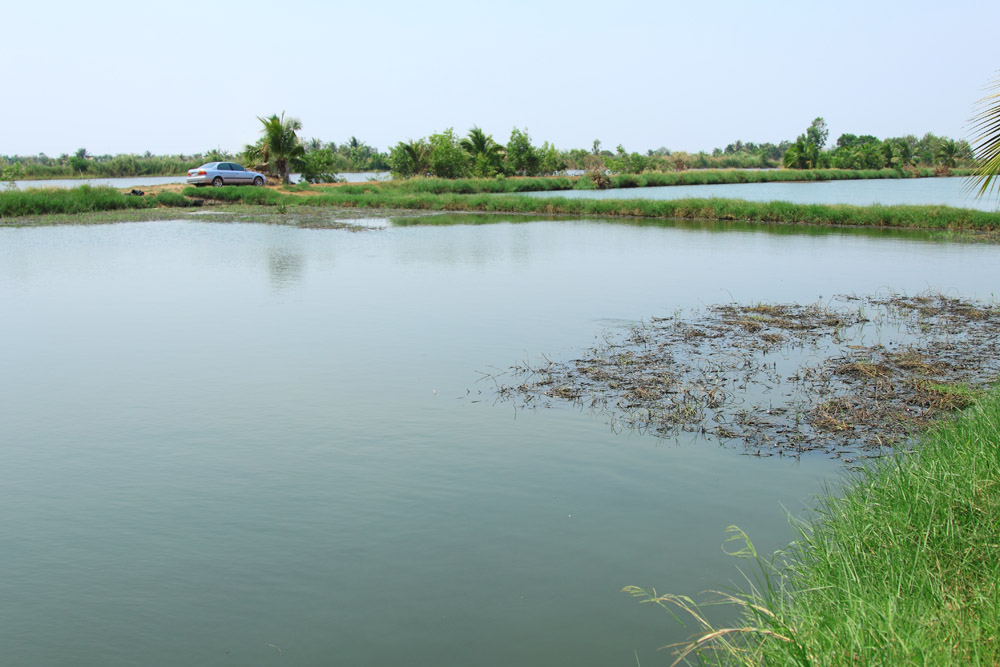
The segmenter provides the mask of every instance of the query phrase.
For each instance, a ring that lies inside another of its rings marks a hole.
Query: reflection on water
[[[304,257],[300,254],[291,252],[282,248],[273,248],[268,251],[267,257],[269,274],[272,284],[279,289],[286,288],[301,281],[305,262]]]
[[[720,551],[726,525],[739,524],[765,552],[792,539],[784,511],[797,511],[842,469],[826,457],[756,460],[697,437],[663,441],[613,433],[600,416],[573,407],[519,411],[495,404],[487,374],[542,354],[569,360],[602,336],[608,322],[633,322],[728,300],[811,303],[834,292],[920,291],[930,288],[985,299],[1000,279],[996,246],[926,243],[908,235],[876,236],[851,231],[799,234],[752,228],[575,221],[389,227],[371,232],[177,221],[79,227],[0,229],[0,505],[4,528],[0,610],[8,664],[274,664],[282,656],[303,664],[627,664],[662,660],[655,649],[688,633],[619,592],[628,583],[691,595],[738,579],[737,564]]]

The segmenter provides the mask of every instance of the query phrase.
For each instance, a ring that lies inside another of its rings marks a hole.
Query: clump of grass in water
[[[713,628],[692,598],[629,586],[623,590],[645,602],[668,608],[675,618],[690,617],[699,629],[691,641],[675,646],[678,664],[695,658],[713,664],[770,665],[854,664],[875,665],[928,664],[1000,664],[1000,551],[997,518],[1000,514],[1000,390],[994,390],[956,419],[931,429],[912,455],[872,461],[848,479],[842,497],[829,493],[821,500],[813,520],[794,522],[799,539],[770,559],[760,558],[746,534],[731,527],[732,539],[742,546],[735,554],[753,559],[758,575],[748,577],[744,592],[720,595],[717,601],[738,606],[742,621],[728,628]]]
[[[763,456],[822,451],[851,463],[856,456],[883,456],[893,447],[908,448],[916,431],[968,404],[968,396],[997,379],[1000,369],[995,353],[995,332],[1000,323],[1000,307],[938,295],[920,296],[887,295],[867,297],[835,297],[852,306],[777,304],[719,305],[690,317],[653,318],[623,337],[606,337],[603,343],[567,361],[550,361],[536,368],[527,363],[511,368],[516,384],[498,384],[498,398],[520,407],[550,406],[555,399],[565,400],[611,419],[614,425],[661,437],[675,437],[681,432],[697,432],[743,446],[752,455]],[[873,317],[893,327],[896,344],[888,349],[880,340],[864,342],[864,327],[871,319],[854,301],[873,309]]]

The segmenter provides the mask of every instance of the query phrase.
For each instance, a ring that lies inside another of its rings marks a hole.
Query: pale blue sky
[[[825,117],[833,140],[843,132],[883,137],[926,132],[962,138],[973,106],[1000,65],[989,29],[1000,24],[1000,1],[877,2],[661,2],[580,0],[479,2],[265,2],[238,0],[141,4],[133,2],[39,2],[9,3],[3,10],[3,102],[0,106],[0,154],[58,154],[85,147],[92,153],[194,153],[217,147],[236,151],[259,136],[258,116],[284,112],[303,121],[302,136],[340,142],[352,135],[381,149],[453,126],[460,135],[476,124],[505,144],[513,126],[527,127],[536,145],[548,139],[560,148],[587,147],[598,137],[606,148],[708,150],[735,140],[776,142],[799,135],[816,115]]]

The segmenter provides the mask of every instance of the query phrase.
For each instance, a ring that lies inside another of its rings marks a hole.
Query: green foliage
[[[628,154],[621,144],[616,148],[616,156],[605,159],[605,164],[606,168],[615,173],[622,174],[638,174],[648,169],[650,165],[650,159],[635,152]]]
[[[428,162],[430,173],[440,178],[459,178],[469,175],[470,160],[469,156],[462,148],[459,141],[454,134],[453,128],[449,128],[443,132],[431,135],[429,139],[430,151]]]
[[[0,168],[0,179],[7,181],[7,189],[17,189],[16,181],[24,179],[24,170],[21,162],[10,162],[3,164]]]
[[[280,117],[273,113],[270,117],[257,117],[263,126],[261,139],[255,144],[246,146],[243,155],[246,162],[270,174],[276,174],[281,181],[287,185],[290,181],[290,170],[300,168],[305,151],[296,133],[302,127],[300,120],[293,118],[284,119],[284,111]]]
[[[80,157],[77,154],[69,158],[69,165],[74,172],[82,174],[88,171],[90,164],[86,158]]]
[[[335,155],[327,148],[316,149],[305,153],[301,160],[300,170],[303,181],[310,183],[330,183],[343,181],[337,174]]]
[[[271,205],[275,206],[282,203],[288,203],[288,199],[295,199],[294,195],[284,195],[270,188],[263,188],[251,186],[226,186],[215,188],[199,188],[191,186],[184,189],[181,194],[187,197],[204,200],[213,200],[254,205]]]
[[[973,181],[978,187],[979,196],[991,194],[998,183],[997,178],[1000,173],[1000,76],[989,82],[989,90],[994,91],[980,100],[977,105],[978,109],[971,120],[976,169]]]
[[[211,160],[200,156],[162,156],[125,154],[113,156],[105,155],[83,158],[66,155],[55,158],[40,154],[36,156],[0,157],[0,165],[4,162],[21,164],[24,179],[45,179],[81,177],[102,178],[137,176],[163,176],[184,175],[187,170]],[[83,172],[78,168],[74,168],[73,164],[82,165]]]
[[[71,214],[132,208],[147,208],[155,205],[151,198],[139,197],[127,197],[117,190],[107,187],[94,187],[85,184],[77,188],[34,188],[0,192],[0,218],[63,213]]]
[[[822,150],[825,146],[828,140],[829,132],[826,122],[822,117],[817,117],[812,122],[806,131],[806,139],[818,150]]]
[[[477,127],[473,127],[466,138],[458,140],[451,128],[445,131],[417,141],[400,142],[389,151],[388,162],[394,178],[406,178],[425,174],[443,178],[463,178],[467,177],[490,178],[503,175],[528,176],[558,173],[568,168],[563,154],[546,141],[541,148],[533,147],[528,131],[513,128],[509,144],[505,147]]]
[[[512,175],[525,176],[537,176],[541,171],[541,165],[542,159],[539,150],[532,146],[530,136],[526,129],[522,131],[515,127],[512,131],[506,149],[506,171]]]
[[[957,163],[959,152],[958,144],[953,140],[949,139],[941,142],[938,149],[936,157],[941,165],[947,168],[952,168],[957,167]]]
[[[471,161],[471,175],[480,178],[489,178],[501,173],[504,154],[503,148],[493,140],[492,135],[486,135],[479,127],[473,127],[466,138],[462,139],[459,144],[462,149],[469,157]]]
[[[551,175],[561,173],[567,169],[567,164],[561,153],[553,145],[546,141],[537,151],[538,161],[538,174]]]
[[[389,156],[389,163],[392,174],[396,178],[407,178],[413,176],[421,176],[427,174],[430,169],[430,146],[425,140],[421,139],[417,141],[401,142],[391,149]]]
[[[601,200],[522,197],[512,194],[501,197],[495,194],[545,190],[566,190],[590,179],[583,177],[576,179],[562,178],[512,179],[418,179],[345,186],[309,194],[284,194],[274,189],[245,186],[229,186],[218,188],[186,188],[181,195],[192,200],[214,200],[242,204],[295,207],[299,205],[483,212],[530,213],[599,216],[623,216],[660,219],[698,219],[771,223],[962,230],[991,233],[1000,229],[1000,214],[938,206],[830,206],[714,199],[660,200]],[[113,189],[84,187],[73,189],[36,189],[0,193],[0,217],[55,213],[73,213],[182,204],[176,196],[128,197]],[[898,178],[902,172],[890,169],[875,172],[807,171],[649,173],[617,176],[618,184],[644,186],[717,182],[763,182],[796,176],[800,180],[826,180],[851,177]],[[298,192],[310,186],[294,187]]]
[[[332,153],[337,170],[358,172],[373,171],[385,171],[391,168],[389,155],[378,150],[352,135],[347,141],[339,145],[332,143],[326,144],[316,139],[311,140],[312,147],[307,146],[307,151],[316,150],[320,147],[328,148]]]
[[[169,207],[188,207],[196,205],[195,201],[175,192],[163,191],[156,195],[149,197],[151,203],[157,205]]]
[[[746,547],[739,555],[756,559],[760,572],[741,594],[723,596],[723,601],[742,609],[742,622],[721,630],[710,626],[690,598],[659,596],[629,586],[628,593],[695,615],[703,632],[681,652],[711,659],[718,664],[765,665],[903,665],[1000,664],[1000,550],[996,545],[1000,510],[1000,392],[994,391],[952,422],[937,427],[923,437],[914,454],[884,459],[866,466],[850,478],[841,493],[824,497],[811,522],[796,522],[798,540],[769,560],[758,557],[744,532],[737,535]]]
[[[819,159],[819,149],[817,145],[810,141],[806,134],[798,136],[795,143],[787,150],[783,158],[783,163],[786,168],[797,169],[813,169],[817,167]]]

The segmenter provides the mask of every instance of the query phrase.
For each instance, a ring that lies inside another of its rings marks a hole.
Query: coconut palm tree
[[[430,167],[430,147],[422,138],[421,140],[405,142],[399,142],[398,146],[407,157],[412,169],[410,173],[416,175],[422,175],[429,171]]]
[[[290,183],[290,168],[300,166],[305,150],[295,132],[301,129],[301,122],[294,118],[285,119],[284,111],[280,117],[274,114],[268,118],[258,117],[263,126],[261,139],[255,144],[246,146],[244,152],[248,160],[257,164],[264,165],[275,172],[285,185]]]
[[[500,171],[503,157],[503,146],[495,142],[491,135],[487,135],[479,128],[474,126],[469,132],[468,136],[459,142],[459,146],[469,155],[473,162],[473,168],[477,176],[492,176]]]
[[[997,185],[997,177],[1000,172],[1000,75],[988,84],[987,90],[992,92],[977,103],[978,110],[970,122],[973,136],[972,143],[976,167],[971,179],[972,187],[978,187],[978,196],[988,195]]]
[[[939,145],[935,154],[935,158],[946,168],[955,168],[957,165],[957,160],[959,153],[959,148],[957,142],[952,139],[943,139]]]

